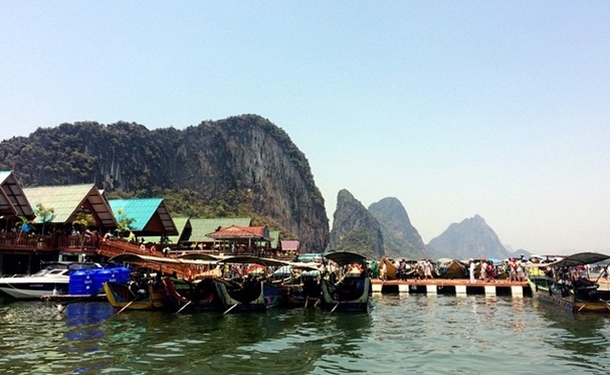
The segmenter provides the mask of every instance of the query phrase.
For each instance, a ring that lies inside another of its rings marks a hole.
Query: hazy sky
[[[150,129],[173,126],[179,128],[246,113],[259,114],[284,129],[308,158],[316,182],[326,201],[329,218],[333,216],[338,190],[345,188],[366,206],[388,196],[399,198],[426,244],[452,224],[480,214],[505,244],[543,254],[572,250],[592,251],[610,249],[610,1],[305,1],[0,1],[0,139],[28,135],[37,128],[88,120],[109,124],[122,120],[142,124]]]

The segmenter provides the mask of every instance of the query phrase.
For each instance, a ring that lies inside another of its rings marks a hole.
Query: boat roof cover
[[[188,264],[197,265],[208,264],[211,263],[204,260],[198,259],[182,259],[162,257],[148,255],[144,255],[132,253],[124,253],[111,257],[108,262],[144,262],[160,264]]]
[[[199,252],[190,252],[192,253],[188,253],[181,255],[177,256],[178,259],[193,260],[199,260],[216,261],[221,260],[223,257],[205,253]]]
[[[288,264],[288,262],[275,259],[258,257],[254,256],[240,255],[235,256],[231,256],[223,258],[220,262],[227,263],[250,264],[258,264],[266,266],[283,266]]]
[[[340,265],[344,265],[352,263],[366,263],[366,257],[360,254],[354,252],[346,251],[332,251],[334,252],[324,253],[324,257],[335,262]]]
[[[541,264],[544,266],[558,267],[583,265],[596,263],[608,259],[610,259],[610,255],[600,253],[590,252],[581,252],[583,253],[578,253],[567,256],[567,257],[555,262],[547,264]]]

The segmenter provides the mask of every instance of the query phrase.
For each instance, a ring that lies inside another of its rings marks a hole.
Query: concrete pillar
[[[467,295],[466,288],[467,288],[466,285],[456,285],[455,288],[456,292],[456,296],[465,296]]]
[[[512,297],[522,298],[523,296],[523,287],[521,286],[511,286],[511,293]]]
[[[485,296],[488,297],[492,296],[496,296],[496,287],[494,286],[486,286],[484,287],[485,291]]]
[[[375,293],[381,293],[382,291],[383,284],[379,283],[372,283],[372,292]]]

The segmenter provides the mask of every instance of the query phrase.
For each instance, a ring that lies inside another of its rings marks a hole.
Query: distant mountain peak
[[[474,217],[465,219],[459,223],[453,223],[439,236],[431,240],[427,246],[429,252],[438,257],[448,257],[460,259],[487,257],[507,258],[510,254],[502,244],[497,235],[481,216],[477,214]]]
[[[410,221],[407,212],[401,202],[396,197],[386,197],[377,202],[370,205],[368,209],[371,214],[377,219],[380,224],[383,235],[385,249],[385,253],[390,256],[397,257],[404,257],[414,259],[420,259],[426,256],[427,252],[422,239],[417,230],[413,226]]]

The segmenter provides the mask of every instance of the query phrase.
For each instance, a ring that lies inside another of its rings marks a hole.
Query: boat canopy
[[[123,253],[110,258],[108,262],[146,262],[162,264],[181,264],[200,265],[213,263],[217,263],[217,260],[211,261],[192,259],[182,259],[162,257],[146,255],[137,254],[133,253]]]
[[[576,266],[596,263],[605,260],[610,259],[610,255],[600,253],[592,252],[583,252],[570,255],[558,261],[551,263],[539,265],[539,266],[554,267]]]
[[[195,252],[191,252],[193,253],[189,253],[182,255],[180,255],[176,257],[177,259],[186,260],[196,260],[215,261],[219,261],[223,259],[223,257],[205,253]]]
[[[346,251],[333,251],[335,252],[324,253],[324,257],[335,262],[339,265],[345,265],[353,263],[357,263],[366,264],[366,257],[360,254],[354,252]]]
[[[223,263],[246,264],[258,264],[269,267],[270,266],[276,266],[280,267],[288,264],[288,262],[275,259],[243,255],[238,255],[234,256],[225,257],[217,262]]]

